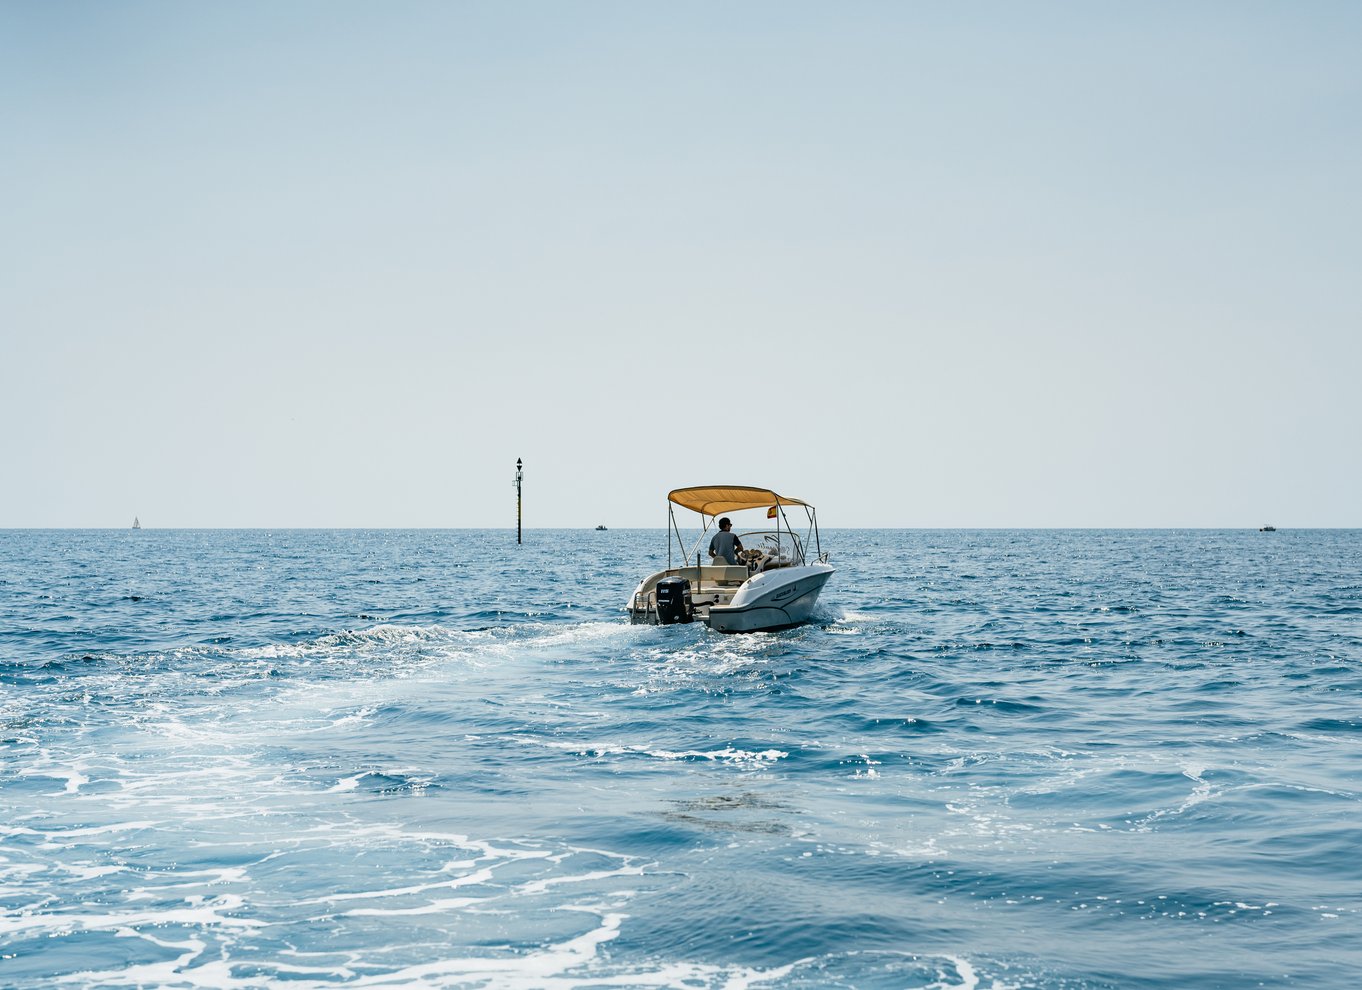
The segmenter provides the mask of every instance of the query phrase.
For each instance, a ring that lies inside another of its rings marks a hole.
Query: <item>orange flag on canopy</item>
[[[777,506],[773,506],[768,509],[767,514],[767,518],[776,518],[778,513]]]

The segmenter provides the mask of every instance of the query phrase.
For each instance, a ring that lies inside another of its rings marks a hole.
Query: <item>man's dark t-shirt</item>
[[[732,565],[738,564],[735,546],[738,542],[737,536],[732,531],[721,531],[714,535],[709,546],[711,556],[722,558]]]

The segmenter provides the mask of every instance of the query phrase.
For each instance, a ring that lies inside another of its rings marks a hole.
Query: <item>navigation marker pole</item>
[[[519,546],[522,542],[522,483],[523,469],[522,460],[518,458],[516,464],[516,472],[514,483],[517,493],[517,542]]]

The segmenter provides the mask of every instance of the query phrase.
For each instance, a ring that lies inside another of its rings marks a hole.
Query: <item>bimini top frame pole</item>
[[[673,505],[670,502],[668,507],[669,517],[668,532],[669,536],[668,545],[668,570],[672,569],[673,558],[672,551],[672,536],[675,534],[677,548],[684,552],[685,544],[676,519]],[[705,532],[707,532],[708,524],[704,523],[700,538],[702,541]],[[698,540],[696,546],[692,551],[698,550],[699,542]],[[704,518],[702,513],[702,523]],[[683,567],[685,563],[683,558]]]
[[[816,559],[822,560],[821,537],[817,526],[816,511],[812,505],[800,502],[805,509],[809,524],[809,532],[804,538],[806,543],[809,534],[814,536],[816,550]],[[786,531],[790,533],[792,538],[792,544],[801,555],[800,564],[807,564],[806,554],[804,547],[794,540],[795,531],[784,511],[784,505],[780,503],[778,507],[779,515],[777,522],[777,535],[780,530],[779,526],[780,520],[784,521]]]

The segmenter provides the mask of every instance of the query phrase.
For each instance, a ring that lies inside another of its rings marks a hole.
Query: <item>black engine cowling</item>
[[[656,606],[659,624],[689,623],[693,621],[694,613],[690,590],[690,581],[677,575],[659,580],[655,589]]]

